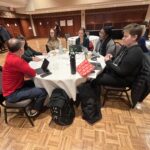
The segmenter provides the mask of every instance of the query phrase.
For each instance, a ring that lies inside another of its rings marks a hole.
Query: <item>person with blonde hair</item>
[[[61,41],[60,40],[57,36],[54,29],[52,27],[50,30],[49,38],[46,45],[47,52],[52,51],[50,50],[60,49],[61,45]]]

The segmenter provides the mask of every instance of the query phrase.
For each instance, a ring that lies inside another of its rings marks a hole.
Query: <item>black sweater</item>
[[[117,78],[117,75],[120,79],[120,77],[125,79],[126,80],[130,82],[134,81],[134,80],[138,73],[142,65],[143,54],[142,50],[139,45],[136,45],[132,46],[128,48],[127,47],[127,52],[125,56],[122,59],[119,65],[117,67],[114,63],[113,65],[113,61],[108,61],[107,60],[106,65],[109,71],[110,69],[112,73],[112,74],[116,76]]]
[[[80,38],[77,38],[76,41],[76,45],[83,45],[85,47],[88,49],[89,49],[89,39],[86,37],[84,37],[83,42],[82,44],[80,42]]]
[[[38,52],[34,50],[30,47],[28,46],[25,50],[23,55],[22,56],[23,59],[28,62],[32,61],[32,57],[35,57],[37,55],[42,55],[42,53],[40,52]]]

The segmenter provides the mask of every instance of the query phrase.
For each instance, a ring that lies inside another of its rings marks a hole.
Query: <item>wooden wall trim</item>
[[[141,11],[146,10],[147,10],[149,5],[141,5],[139,6],[130,6],[126,7],[128,6],[124,7],[117,7],[109,8],[95,9],[85,10],[85,13],[86,15],[91,14],[108,13],[108,15],[111,11],[111,13],[124,12],[129,12],[127,11],[133,12],[141,10]]]
[[[44,14],[32,15],[32,18],[50,18],[57,17],[55,18],[60,17],[73,16],[76,16],[81,15],[81,11],[76,11],[74,12],[69,12],[55,13],[50,13]]]
[[[141,6],[137,6],[125,7],[113,8],[109,9],[107,8],[105,9],[87,10],[85,14],[86,22],[86,29],[91,30],[99,30],[104,26],[113,26],[114,28],[118,28],[120,29],[126,25],[133,22],[140,23],[142,23],[144,21],[145,17],[148,7],[148,5],[145,5]],[[137,13],[138,12],[140,13]]]

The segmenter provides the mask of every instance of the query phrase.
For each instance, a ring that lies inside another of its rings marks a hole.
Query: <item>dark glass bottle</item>
[[[71,74],[76,74],[76,61],[75,54],[72,50],[70,53],[70,64]]]

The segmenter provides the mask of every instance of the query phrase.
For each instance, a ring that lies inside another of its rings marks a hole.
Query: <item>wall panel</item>
[[[24,36],[27,38],[33,38],[33,33],[30,22],[29,18],[22,18],[24,19],[20,19],[21,28]]]
[[[67,33],[70,33],[72,36],[77,34],[79,29],[80,29],[81,25],[81,13],[80,11],[77,11],[73,12],[67,12],[59,13],[45,14],[33,15],[33,19],[35,26],[38,37],[48,37],[49,33],[49,29],[52,28],[54,28],[55,24],[55,22],[56,20],[59,24],[60,25],[60,21],[64,21],[65,22],[65,26],[59,26],[61,27],[61,36],[64,36],[66,32]],[[72,20],[73,22],[73,26],[68,26],[67,21],[68,20]],[[42,26],[41,24],[40,22],[42,22]],[[49,22],[48,24],[46,23]]]
[[[20,34],[22,34],[21,26],[20,21],[20,19],[14,18],[9,19],[11,18],[3,18],[3,24],[13,37],[15,37]]]
[[[90,10],[86,10],[86,22],[87,28],[91,29],[92,27],[92,30],[97,30],[97,24],[103,25],[111,25],[115,28],[121,28],[128,24],[132,22],[142,23],[144,21],[145,17],[148,7],[148,5],[145,5],[141,6],[136,6],[126,7],[110,8]]]

